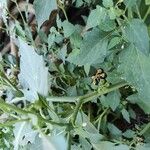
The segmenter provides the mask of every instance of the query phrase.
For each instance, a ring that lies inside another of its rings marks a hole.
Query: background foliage
[[[0,150],[45,150],[49,149],[54,150],[131,150],[146,150],[150,149],[150,90],[150,41],[149,37],[150,31],[150,0],[50,0],[0,0],[0,97]],[[100,79],[97,72],[101,67],[103,76]]]

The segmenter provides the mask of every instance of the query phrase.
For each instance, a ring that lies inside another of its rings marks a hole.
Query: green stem
[[[136,3],[136,8],[137,14],[140,20],[141,18],[142,20],[141,16],[138,5]]]
[[[150,6],[145,14],[144,19],[143,17],[143,21],[145,21],[150,13]]]
[[[66,96],[61,97],[57,97],[53,96],[55,97],[50,97],[46,98],[47,101],[54,102],[64,102],[75,103],[78,97],[64,97]]]
[[[106,108],[98,118],[95,122],[96,124],[98,121],[98,131],[99,131],[101,126],[101,122],[103,118],[103,117],[107,112],[109,109],[110,108]]]
[[[2,128],[14,125],[16,123],[20,122],[29,121],[29,119],[22,119],[18,120],[15,120],[9,121],[2,123],[0,123],[0,128]]]
[[[133,17],[132,9],[130,8],[128,8],[128,18],[130,19],[134,18]]]
[[[32,112],[24,110],[13,105],[6,103],[1,99],[0,100],[0,109],[7,108],[7,110],[9,110],[10,112],[10,110],[14,111],[19,114],[26,115],[31,114],[35,115],[38,119],[40,121],[44,123],[48,123],[53,125],[66,126],[69,124],[56,122],[49,120],[48,120],[44,118],[42,118],[39,114]]]
[[[139,134],[141,137],[150,127],[150,121]]]
[[[128,84],[126,83],[128,82],[123,81],[121,82],[120,82],[116,84],[110,86],[106,88],[99,91],[96,91],[89,94],[84,95],[78,98],[78,102],[76,106],[73,114],[71,119],[72,119],[71,121],[74,126],[77,116],[78,112],[82,105],[82,104],[90,101],[93,100],[93,99],[105,94],[109,93],[110,92],[118,89]]]
[[[68,18],[66,13],[64,4],[63,4],[58,0],[57,3],[58,3],[58,7],[62,10],[67,21],[68,21]]]
[[[5,73],[0,70],[0,75],[4,81],[8,84],[15,90],[22,93],[15,85],[11,82],[5,74]]]
[[[67,136],[68,140],[68,146],[67,150],[71,150],[71,134],[69,130],[68,134],[68,138]]]

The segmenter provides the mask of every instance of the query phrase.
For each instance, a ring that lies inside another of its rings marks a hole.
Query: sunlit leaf
[[[53,136],[49,138],[48,136],[46,137],[47,136],[42,136],[42,145],[43,149],[41,150],[48,150],[46,149],[53,150],[61,150],[59,149],[63,150],[67,150],[67,144],[65,138],[61,135],[57,135],[59,136]]]
[[[23,146],[27,145],[28,142],[33,143],[37,134],[37,131],[34,131],[31,126],[32,125],[27,122],[19,122],[21,123],[17,123],[13,126],[15,126],[13,131],[14,133],[15,138],[13,142],[14,148],[14,150],[19,150],[19,146]]]
[[[46,67],[42,56],[40,56],[36,53],[34,48],[31,46],[30,46],[24,41],[20,39],[19,40],[19,51],[21,56],[20,63],[20,70],[19,79],[21,86],[22,84],[24,95],[25,93],[26,98],[30,101],[36,100],[38,97],[38,93],[44,96],[47,96],[48,92],[48,68]]]

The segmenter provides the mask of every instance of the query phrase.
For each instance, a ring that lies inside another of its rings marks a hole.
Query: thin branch
[[[150,5],[146,13],[145,14],[145,15],[143,19],[145,22],[147,18],[150,13]]]
[[[105,94],[109,93],[110,92],[118,89],[128,84],[126,83],[128,82],[123,81],[121,82],[120,82],[109,87],[101,90],[100,91],[96,91],[92,93],[88,94],[85,95],[78,98],[78,102],[76,106],[73,114],[71,119],[72,119],[71,121],[74,126],[77,116],[78,112],[82,105],[82,104],[90,101],[93,100],[93,99]]]
[[[0,98],[0,109],[4,109],[3,108],[10,110],[9,111],[11,110],[19,114],[26,115],[32,114],[36,116],[38,119],[38,121],[45,123],[48,123],[54,125],[65,126],[69,125],[66,123],[62,123],[56,122],[43,118],[38,114],[30,111],[24,110],[15,106],[16,105],[12,105],[5,102]]]
[[[15,120],[9,121],[2,123],[0,123],[0,128],[2,128],[14,125],[16,123],[20,122],[29,121],[29,119],[22,119],[18,120]]]

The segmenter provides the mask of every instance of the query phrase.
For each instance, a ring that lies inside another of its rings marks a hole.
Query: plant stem
[[[101,126],[101,122],[104,116],[107,112],[109,109],[107,107],[98,118],[95,122],[96,124],[98,121],[98,128],[97,126],[98,130],[99,131]]]
[[[126,83],[128,82],[123,81],[121,82],[120,82],[116,84],[110,86],[102,90],[93,92],[89,94],[84,95],[78,98],[78,102],[76,106],[73,114],[71,119],[72,119],[71,121],[74,126],[75,124],[75,123],[79,109],[81,108],[82,104],[90,101],[93,100],[93,99],[105,94],[109,93],[110,92],[118,89],[128,84]]]
[[[0,75],[4,81],[8,84],[15,90],[21,93],[23,93],[10,81],[3,71],[0,70]]]
[[[63,102],[75,103],[78,97],[68,97],[62,96],[64,97],[50,97],[46,98],[47,101],[54,102],[62,102],[65,103]]]
[[[141,18],[142,20],[140,13],[138,5],[136,3],[136,8],[137,14],[140,20]]]
[[[69,130],[68,134],[68,138],[67,136],[68,140],[68,146],[67,150],[71,150],[71,134]]]
[[[67,21],[68,21],[68,18],[66,13],[64,4],[59,0],[56,2],[58,3],[58,7],[62,10]]]
[[[16,123],[20,122],[29,121],[29,119],[22,119],[18,120],[15,120],[9,121],[2,123],[0,123],[0,128],[1,128],[14,125]]]
[[[144,18],[143,16],[143,21],[145,21],[150,13],[150,6],[145,14]]]
[[[35,115],[38,119],[40,121],[44,123],[48,123],[54,125],[65,126],[69,125],[66,123],[62,123],[56,122],[49,120],[46,119],[41,117],[39,114],[32,112],[24,110],[13,105],[9,104],[5,102],[1,99],[0,100],[0,109],[1,109],[5,108],[10,111],[10,110],[14,111],[19,114],[26,115],[31,114]]]
[[[150,121],[139,134],[141,137],[150,127]]]

